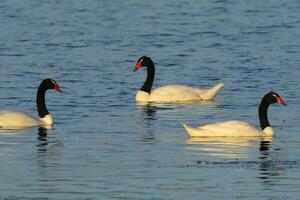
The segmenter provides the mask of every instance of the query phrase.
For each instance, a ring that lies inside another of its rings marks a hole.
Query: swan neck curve
[[[259,109],[259,118],[262,131],[263,130],[267,127],[270,127],[270,123],[269,123],[267,114],[270,103],[269,103],[263,98],[260,104]]]
[[[146,92],[150,94],[150,93],[154,79],[155,73],[155,69],[154,64],[151,60],[150,63],[146,66],[147,68],[147,76],[146,80],[143,85],[140,89],[142,91]]]
[[[42,118],[49,114],[50,114],[47,109],[45,102],[45,93],[47,89],[46,88],[43,83],[39,86],[37,93],[36,100],[38,114],[40,118]]]

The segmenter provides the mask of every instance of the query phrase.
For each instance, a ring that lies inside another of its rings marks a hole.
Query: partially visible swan
[[[149,102],[175,102],[196,101],[211,100],[215,97],[218,92],[224,85],[223,83],[220,83],[210,89],[205,89],[195,88],[187,86],[177,85],[170,85],[157,88],[152,91],[151,90],[154,79],[155,73],[155,69],[153,61],[148,57],[144,56],[139,58],[135,66],[134,72],[138,70],[142,67],[147,67],[147,76],[146,80],[144,84],[136,94],[136,101]]]
[[[41,82],[41,83],[38,89],[36,99],[37,109],[39,117],[39,119],[36,119],[26,113],[14,111],[10,111],[4,110],[5,111],[0,111],[0,128],[16,129],[37,126],[50,126],[53,124],[53,120],[51,115],[48,111],[45,102],[45,92],[49,89],[53,89],[56,91],[61,93],[60,87],[56,81],[52,79],[46,79]]]
[[[275,103],[282,105],[286,105],[283,99],[278,94],[274,92],[270,92],[265,95],[262,99],[258,109],[259,115],[260,125],[262,130],[258,130],[257,128],[245,122],[239,121],[234,121],[218,122],[193,128],[183,124],[183,126],[188,133],[190,137],[246,137],[269,136],[274,136],[274,131],[270,124],[268,120],[267,113],[269,105]]]

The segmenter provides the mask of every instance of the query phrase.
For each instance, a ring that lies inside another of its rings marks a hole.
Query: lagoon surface
[[[153,1],[128,0],[104,1],[93,0],[83,1],[34,1],[0,0],[0,109],[23,111],[37,117],[35,101],[36,90],[41,80],[49,77],[55,79],[61,86],[63,94],[48,91],[46,97],[48,108],[56,122],[50,130],[41,130],[37,127],[15,131],[0,129],[0,199],[151,199],[299,199],[300,191],[300,88],[299,84],[300,72],[300,1],[199,1],[195,0]],[[156,76],[154,87],[173,83],[208,88],[219,82],[224,82],[225,86],[216,97],[214,102],[184,104],[162,104],[136,105],[134,98],[146,77],[146,70],[132,72],[137,59],[144,55],[150,56],[156,65]],[[269,120],[276,131],[275,138],[199,138],[189,139],[180,123],[186,123],[192,126],[218,121],[237,119],[259,126],[257,110],[262,96],[272,90],[278,92],[289,106],[272,105],[269,110]]]

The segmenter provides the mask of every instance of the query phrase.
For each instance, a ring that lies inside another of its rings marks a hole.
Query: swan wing
[[[255,127],[245,122],[240,121],[236,121],[232,120],[234,121],[219,122],[205,125],[196,127],[195,128],[187,126],[188,125],[183,124],[183,125],[185,129],[188,133],[190,137],[251,137],[262,136],[263,132],[259,130]]]
[[[189,101],[196,101],[203,100],[199,94],[197,93],[197,89],[188,86],[176,85],[167,85],[169,86],[165,86],[157,88],[152,91],[150,95],[150,101],[154,101],[159,102],[159,101],[164,102],[170,102]]]
[[[169,85],[160,87],[153,90],[150,94],[149,101],[158,102],[173,102],[190,101],[194,101],[211,100],[215,97],[218,92],[224,85],[223,83],[220,83],[215,86],[209,89],[203,89],[180,85]]]
[[[39,121],[35,119],[31,116],[27,114],[22,112],[10,111],[0,111],[0,128],[13,128],[30,127],[37,126],[39,123]]]

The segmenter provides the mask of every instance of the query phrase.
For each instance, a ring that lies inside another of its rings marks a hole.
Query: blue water
[[[61,85],[64,95],[49,91],[46,96],[48,108],[55,120],[53,128],[45,131],[34,128],[17,131],[0,131],[0,199],[248,199],[298,199],[300,192],[300,147],[299,124],[300,33],[300,1],[233,1],[227,0],[205,1],[189,0],[157,1],[120,0],[110,1],[89,0],[85,1],[34,1],[0,0],[0,108],[23,111],[36,116],[35,100],[36,90],[41,80],[49,77],[54,79]],[[216,98],[216,102],[192,104],[136,105],[134,98],[146,77],[146,71],[132,72],[136,60],[143,55],[150,56],[154,60],[157,70],[154,87],[172,83],[203,87],[209,87],[221,81],[226,85]],[[271,139],[189,139],[180,124],[185,123],[193,126],[218,121],[236,119],[258,125],[257,108],[262,96],[271,90],[278,92],[287,101],[288,107],[273,105],[269,111],[270,122],[276,131],[276,136]]]

